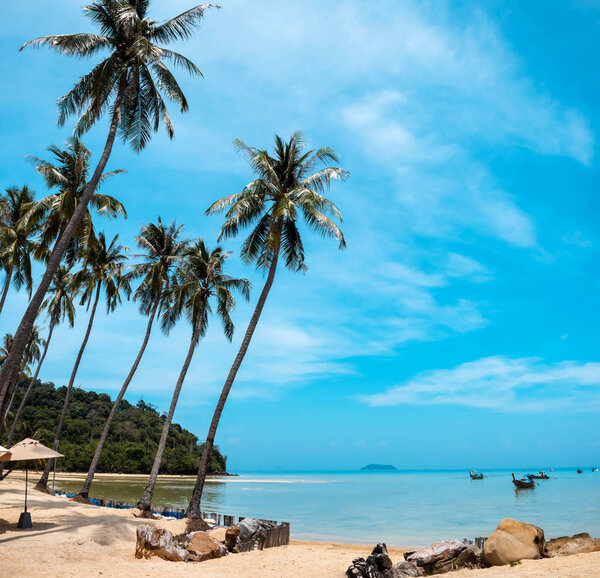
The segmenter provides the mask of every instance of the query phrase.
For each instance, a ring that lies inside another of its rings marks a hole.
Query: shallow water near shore
[[[467,472],[448,471],[338,472],[306,472],[279,474],[244,474],[237,477],[211,478],[206,485],[202,510],[210,512],[291,522],[292,538],[302,539],[365,543],[384,541],[391,545],[412,547],[451,537],[462,539],[489,535],[501,519],[509,517],[535,524],[543,528],[548,537],[585,532],[600,538],[600,472],[591,472],[589,468],[580,475],[573,469],[559,469],[549,474],[550,480],[537,480],[538,484],[533,490],[514,490],[509,470],[485,471],[486,478],[479,481],[471,481]],[[95,481],[90,495],[134,503],[139,499],[146,482],[144,476],[102,476]],[[155,505],[185,508],[195,481],[193,477],[159,478],[154,499]],[[56,488],[68,491],[79,491],[83,480],[57,475]],[[518,477],[526,472],[514,471]]]

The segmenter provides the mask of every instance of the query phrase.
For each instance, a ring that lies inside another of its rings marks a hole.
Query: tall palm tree
[[[43,245],[36,240],[40,227],[39,220],[31,219],[25,222],[23,218],[29,205],[34,201],[35,194],[26,185],[20,188],[12,187],[6,188],[6,195],[0,196],[0,267],[5,271],[5,279],[0,300],[0,312],[2,311],[11,282],[19,289],[24,285],[30,296],[32,291],[31,260],[33,255],[43,256]]]
[[[136,256],[142,258],[142,262],[135,265],[132,272],[128,273],[128,278],[142,278],[141,282],[134,295],[134,300],[139,301],[141,314],[149,316],[143,341],[136,358],[130,370],[112,407],[102,432],[83,486],[78,495],[79,499],[87,499],[100,458],[114,418],[130,383],[134,376],[147,346],[155,317],[160,314],[166,302],[165,296],[168,295],[171,282],[171,271],[181,258],[187,246],[185,241],[177,240],[184,226],[178,227],[175,222],[165,228],[159,217],[157,225],[153,223],[142,226],[141,234],[137,238],[138,245],[146,252],[142,255]]]
[[[89,175],[91,153],[77,137],[72,137],[67,140],[65,150],[53,145],[47,148],[54,158],[52,162],[36,157],[30,157],[37,171],[44,179],[49,189],[56,189],[55,193],[31,204],[24,219],[31,219],[35,222],[44,222],[39,239],[44,247],[50,247],[60,240],[84,194]],[[91,205],[99,215],[115,218],[120,215],[127,216],[124,205],[114,197],[94,192],[81,220],[72,237],[67,253],[71,262],[80,246],[89,245],[95,234],[89,205]],[[125,171],[121,169],[101,174],[98,186],[109,177]]]
[[[129,291],[128,283],[123,275],[124,262],[127,258],[122,252],[125,248],[117,243],[118,235],[108,244],[103,232],[100,232],[97,241],[84,249],[81,256],[83,269],[73,275],[74,292],[79,288],[82,292],[81,305],[91,306],[91,311],[86,332],[71,373],[59,422],[56,429],[53,447],[57,450],[64,424],[68,411],[73,384],[93,326],[96,310],[103,289],[108,313],[112,312],[121,301],[120,290]],[[35,488],[45,491],[52,461],[48,460],[43,474]]]
[[[175,281],[170,292],[170,306],[163,316],[163,324],[170,329],[183,312],[192,325],[192,333],[188,351],[175,386],[169,410],[163,428],[156,455],[146,487],[138,504],[139,509],[146,513],[150,511],[153,493],[166,445],[170,427],[181,390],[198,341],[206,332],[209,316],[212,312],[211,301],[216,301],[216,313],[222,322],[225,335],[230,341],[235,328],[230,315],[235,306],[235,299],[231,291],[239,292],[244,298],[249,299],[250,283],[245,279],[232,278],[223,272],[225,262],[230,253],[224,252],[219,246],[210,252],[202,240],[198,240],[186,253],[184,263],[175,271]]]
[[[110,51],[110,55],[82,77],[69,92],[58,101],[60,126],[72,115],[80,115],[75,126],[75,135],[80,136],[90,129],[106,111],[111,110],[110,125],[105,145],[97,166],[88,182],[78,205],[48,261],[47,268],[15,334],[15,343],[10,355],[0,373],[0,412],[11,385],[15,379],[28,336],[52,279],[86,210],[108,162],[117,133],[136,151],[141,151],[149,141],[153,131],[157,131],[162,120],[170,137],[175,133],[161,92],[178,105],[182,112],[188,111],[188,103],[175,78],[164,62],[180,66],[193,75],[202,75],[196,65],[183,56],[156,44],[188,39],[199,24],[209,4],[198,5],[167,21],[156,22],[147,15],[150,0],[99,0],[83,8],[101,34],[83,33],[41,37],[23,45],[37,47],[45,45],[66,55],[80,58],[93,56],[104,50]]]
[[[302,134],[296,131],[286,143],[276,135],[273,157],[267,151],[251,147],[239,140],[234,141],[235,146],[249,161],[257,177],[240,192],[217,201],[207,211],[207,215],[227,210],[219,239],[233,237],[249,226],[255,226],[242,245],[241,257],[247,263],[255,263],[259,270],[267,270],[267,278],[236,357],[227,377],[211,421],[192,497],[186,515],[192,518],[200,518],[200,504],[208,467],[208,463],[220,419],[229,393],[248,348],[274,280],[280,254],[287,268],[293,271],[305,270],[303,245],[297,223],[301,215],[308,227],[320,235],[338,240],[340,249],[346,245],[342,231],[329,216],[341,219],[340,211],[323,194],[333,180],[345,178],[348,173],[337,167],[326,167],[313,172],[321,164],[338,161],[334,149],[307,150]]]
[[[38,377],[41,368],[46,356],[55,327],[66,319],[70,327],[74,327],[75,313],[75,307],[73,301],[73,277],[68,267],[61,265],[55,274],[53,281],[48,291],[47,298],[43,304],[42,308],[47,310],[47,315],[49,319],[49,324],[48,335],[45,341],[43,352],[37,366],[35,373],[31,379],[13,419],[7,440],[7,447],[10,447],[14,439],[15,432],[25,406]]]

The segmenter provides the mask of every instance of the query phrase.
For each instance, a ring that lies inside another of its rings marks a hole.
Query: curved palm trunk
[[[2,310],[6,299],[12,277],[13,268],[11,265],[6,271],[6,277],[0,301],[0,314]]]
[[[60,239],[55,245],[48,261],[47,268],[35,293],[28,306],[26,311],[14,336],[13,346],[0,372],[0,415],[4,414],[7,402],[10,397],[10,390],[17,378],[19,367],[27,342],[30,333],[40,308],[53,277],[61,262],[77,227],[85,214],[88,204],[94,193],[111,154],[121,116],[120,112],[124,89],[126,84],[125,79],[121,77],[117,96],[115,100],[110,128],[103,152],[91,179],[88,183],[81,199]]]
[[[83,486],[78,495],[83,498],[88,498],[90,489],[99,463],[100,458],[112,424],[118,410],[119,406],[138,367],[147,346],[156,312],[160,301],[160,296],[156,301],[152,308],[145,335],[142,345],[131,369],[112,407],[104,427]]]
[[[176,384],[168,414],[161,435],[155,458],[146,487],[141,498],[137,505],[139,509],[148,512],[151,506],[155,486],[167,441],[169,430],[183,383],[193,356],[198,341],[200,324],[205,312],[201,311],[197,325],[194,329],[190,343],[189,349]]]
[[[17,425],[30,394],[34,386],[41,368],[46,356],[55,325],[55,321],[51,321],[48,335],[42,356],[38,364],[34,375],[25,393],[13,420],[7,440],[7,447],[11,447]]]
[[[84,352],[91,332],[96,310],[100,295],[101,283],[98,283],[96,294],[90,317],[84,339],[78,353],[69,381],[61,414],[57,428],[55,432],[55,437],[53,445],[53,449],[57,451],[63,427],[68,411],[73,384]],[[36,485],[36,489],[45,491],[51,467],[52,460],[48,459],[42,476]]]
[[[266,281],[247,329],[236,357],[225,382],[212,419],[204,446],[196,482],[190,503],[186,512],[186,518],[200,518],[200,504],[207,473],[210,456],[214,445],[214,441],[221,416],[229,394],[237,373],[246,354],[267,298],[273,284],[279,256],[279,248],[277,248],[271,263]]]

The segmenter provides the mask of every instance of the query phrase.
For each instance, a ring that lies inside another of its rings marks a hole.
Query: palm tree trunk
[[[276,247],[266,281],[247,329],[236,357],[225,382],[212,419],[204,446],[196,482],[190,503],[186,512],[186,518],[200,518],[200,504],[207,473],[210,456],[214,445],[214,441],[223,410],[237,373],[247,352],[250,343],[274,280],[279,256],[279,247]]]
[[[126,83],[125,77],[121,77],[117,96],[115,100],[110,128],[103,152],[91,179],[88,183],[82,197],[60,239],[55,245],[48,261],[47,268],[35,293],[28,306],[26,311],[14,336],[13,346],[0,371],[0,415],[4,415],[6,403],[10,397],[10,390],[17,377],[19,366],[32,328],[51,281],[62,260],[74,233],[85,213],[89,202],[94,193],[111,154],[121,116],[120,110]]]
[[[201,321],[204,315],[204,307],[203,307],[193,332],[188,351],[174,390],[172,399],[168,414],[161,435],[155,458],[146,487],[140,500],[137,505],[139,509],[146,512],[150,511],[154,490],[167,441],[169,431],[182,386],[194,353],[199,337]]]
[[[90,489],[99,463],[100,458],[112,424],[118,410],[119,406],[138,367],[148,343],[155,315],[160,302],[160,294],[156,300],[152,308],[145,335],[142,345],[131,369],[112,407],[104,427],[83,486],[78,495],[80,498],[88,498]]]
[[[102,283],[98,282],[94,303],[92,308],[88,325],[82,344],[80,348],[70,377],[60,418],[55,434],[53,449],[57,451],[63,427],[68,411],[71,394],[74,381],[85,349],[90,335],[100,294],[101,284]],[[45,469],[41,477],[36,486],[37,490],[45,491],[52,463],[51,459],[47,459]]]
[[[34,375],[25,393],[13,420],[7,440],[7,447],[10,447],[12,443],[16,429],[17,424],[20,418],[27,401],[36,381],[42,365],[46,356],[55,325],[55,321],[51,321],[48,335],[42,356],[39,362]]]
[[[9,288],[12,276],[13,268],[14,267],[10,266],[6,271],[6,277],[0,301],[0,313],[2,311]]]

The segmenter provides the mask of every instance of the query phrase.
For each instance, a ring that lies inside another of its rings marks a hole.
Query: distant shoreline
[[[96,473],[94,479],[103,478],[119,478],[142,479],[147,479],[149,474],[114,473]],[[60,472],[56,471],[56,479],[80,479],[84,480],[87,474],[82,472]],[[196,479],[196,475],[172,474],[159,474],[158,479]],[[239,477],[239,474],[223,473],[225,474],[209,474],[206,478]],[[24,468],[15,469],[9,476],[12,477],[16,474],[24,476]],[[37,474],[29,469],[29,476],[31,477]],[[51,484],[52,478],[52,472],[49,479]],[[42,475],[40,470],[39,474]]]

